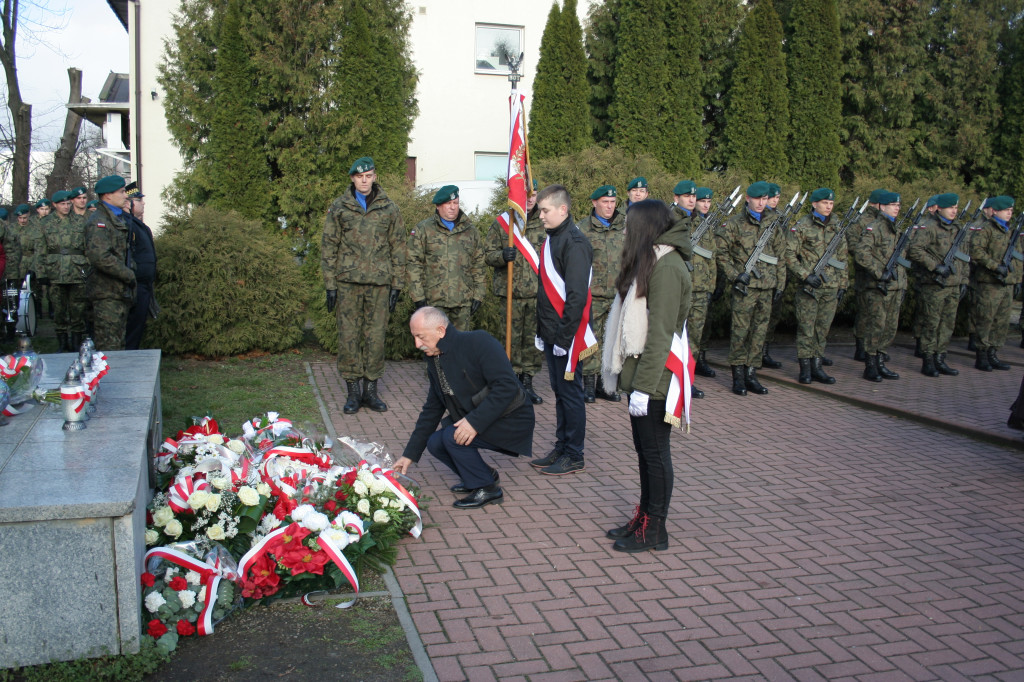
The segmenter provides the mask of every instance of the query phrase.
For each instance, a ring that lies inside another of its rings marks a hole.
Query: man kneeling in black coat
[[[479,447],[511,455],[532,457],[532,442],[535,420],[533,406],[527,397],[500,343],[486,331],[461,332],[451,325],[446,315],[435,307],[424,307],[415,312],[410,321],[410,329],[417,347],[426,354],[429,383],[428,394],[402,457],[395,464],[395,471],[407,473],[409,466],[419,460],[425,447],[459,476],[462,483],[451,488],[454,493],[470,493],[453,504],[458,508],[474,508],[502,501],[503,493],[498,484],[498,472],[484,463],[479,453]]]

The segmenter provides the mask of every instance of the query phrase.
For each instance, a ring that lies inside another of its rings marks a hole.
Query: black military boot
[[[835,378],[825,373],[823,369],[822,357],[815,357],[811,359],[811,376],[814,381],[826,384],[833,384],[836,382]]]
[[[745,369],[745,378],[744,382],[747,389],[751,392],[761,395],[767,394],[768,389],[759,383],[756,374],[756,369],[752,366],[747,366]]]
[[[619,552],[637,553],[649,550],[664,550],[668,548],[668,539],[664,517],[645,515],[641,522],[630,535],[617,539],[612,548]]]
[[[595,397],[614,402],[621,402],[621,394],[616,391],[607,391],[603,384],[603,377],[599,375],[597,377],[597,384],[595,390]]]
[[[735,394],[742,396],[747,396],[747,390],[745,386],[744,366],[740,365],[731,365],[733,383],[732,390]]]
[[[967,346],[967,350],[974,352],[978,352],[978,344],[977,346],[978,336],[974,333],[969,333],[969,340]]]
[[[778,369],[782,367],[782,363],[774,360],[770,354],[770,344],[765,343],[763,347],[762,362],[762,366],[774,369]]]
[[[708,365],[705,355],[705,351],[701,350],[698,354],[695,365],[695,374],[713,379],[716,375],[715,370]]]
[[[935,368],[942,374],[950,376],[955,376],[959,374],[959,370],[952,368],[946,364],[945,360],[946,356],[946,353],[941,353],[936,355],[935,360]]]
[[[364,379],[365,386],[361,402],[362,405],[368,407],[373,411],[378,412],[385,412],[388,408],[387,404],[379,397],[377,390],[377,380]]]
[[[884,351],[881,351],[880,353],[882,361],[886,362],[890,361],[890,357],[888,353]]]
[[[885,362],[886,358],[884,352],[879,352],[877,355],[879,375],[884,379],[893,380],[899,379],[899,374],[886,367]]]
[[[525,391],[532,404],[537,405],[543,403],[543,399],[534,391],[532,380],[532,375],[523,373],[520,377]]]
[[[994,371],[989,361],[987,351],[982,349],[976,349],[976,357],[975,368],[981,371],[988,372]]]
[[[691,398],[696,399],[701,399],[705,397],[705,393],[694,385],[691,384]]]
[[[922,366],[921,373],[930,377],[937,377],[940,375],[935,363],[935,354],[928,353],[930,354],[922,354]]]
[[[915,337],[915,346],[914,357],[919,358],[924,358],[924,354],[922,350],[921,341],[919,337]]]
[[[584,402],[589,404],[596,402],[596,375],[584,375]]]
[[[864,379],[877,383],[882,382],[882,378],[879,372],[879,359],[877,355],[867,355],[865,352],[865,369],[863,375]]]
[[[811,358],[798,358],[799,370],[798,382],[802,384],[809,384],[812,382],[811,373]]]
[[[360,408],[361,399],[362,397],[359,380],[345,380],[348,393],[347,399],[343,408],[344,414],[356,414]]]
[[[994,347],[989,347],[987,351],[987,357],[992,368],[996,370],[1010,370],[1011,366],[1009,364],[1002,361],[997,357],[997,349]]]
[[[821,358],[822,364],[823,366],[827,366],[831,367],[834,363],[833,362],[830,358],[826,356],[822,356]]]
[[[855,342],[856,346],[855,351],[853,358],[856,361],[864,362],[868,360],[868,356],[865,351],[863,338],[855,338]]]

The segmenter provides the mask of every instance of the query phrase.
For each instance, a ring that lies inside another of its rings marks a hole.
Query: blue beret
[[[627,187],[627,191],[636,188],[648,188],[648,183],[646,178],[641,176],[642,177],[637,177],[630,181]]]
[[[126,183],[123,177],[116,175],[110,175],[99,180],[96,184],[94,190],[97,195],[109,194],[115,192],[120,189],[125,187]]]
[[[680,195],[695,194],[697,190],[696,184],[692,181],[687,180],[685,181],[681,181],[674,187],[673,192],[676,195]]]
[[[456,199],[459,198],[459,188],[454,185],[446,185],[437,190],[431,202],[436,205],[443,204]]]
[[[999,211],[1011,208],[1014,206],[1014,200],[1011,196],[1001,195],[987,200],[985,204],[985,208],[991,208],[992,210]]]
[[[832,190],[823,187],[816,190],[810,195],[810,200],[812,203],[825,200],[834,200],[834,193]]]
[[[711,199],[713,196],[713,192],[710,188],[704,187],[698,187],[696,190],[696,196],[697,200],[707,199]]]
[[[616,197],[617,195],[616,188],[612,185],[603,185],[594,190],[590,196],[591,200],[596,200],[605,197]]]
[[[349,174],[350,175],[358,174],[370,171],[375,169],[375,165],[373,159],[370,157],[361,157],[354,162],[350,169]]]
[[[752,198],[759,198],[768,196],[770,188],[768,183],[763,181],[753,182],[747,189],[746,195]]]
[[[949,208],[958,204],[959,202],[959,196],[955,193],[945,193],[934,196],[935,203],[940,209]]]

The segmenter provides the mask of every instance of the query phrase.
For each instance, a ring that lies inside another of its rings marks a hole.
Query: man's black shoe
[[[501,488],[497,485],[492,485],[474,490],[471,494],[454,502],[453,507],[461,509],[469,509],[482,507],[489,504],[503,502],[503,493]]]
[[[462,482],[459,483],[450,487],[450,492],[458,494],[464,494],[472,492],[474,489],[467,488]],[[493,467],[489,467],[490,470],[493,476],[493,483],[494,485],[498,484],[500,477],[499,471]]]
[[[701,399],[705,397],[705,393],[699,389],[695,386],[691,384],[691,398],[696,399]]]
[[[581,472],[585,469],[584,459],[574,460],[568,455],[562,455],[555,463],[540,470],[542,474],[553,475],[563,475]]]
[[[555,463],[562,455],[557,450],[553,449],[548,454],[543,457],[531,460],[530,464],[537,468],[542,468],[547,467]]]

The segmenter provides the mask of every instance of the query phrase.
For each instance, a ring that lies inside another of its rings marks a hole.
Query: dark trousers
[[[556,418],[556,438],[555,449],[560,453],[569,455],[573,460],[582,460],[584,456],[584,441],[586,429],[586,410],[583,395],[583,384],[581,368],[577,365],[573,380],[566,380],[564,375],[568,364],[568,356],[556,357],[553,352],[553,345],[545,343],[545,354],[551,386],[555,396]]]
[[[641,417],[630,417],[633,439],[638,459],[638,465],[641,484],[640,510],[650,515],[663,518],[667,517],[673,485],[673,466],[671,458],[670,444],[671,424],[665,422],[666,400],[651,400],[648,404],[648,414]]]
[[[490,468],[481,458],[478,448],[495,449],[491,445],[479,438],[475,438],[469,445],[460,445],[455,442],[454,434],[456,429],[455,425],[448,425],[433,433],[428,439],[427,448],[429,452],[459,476],[462,483],[469,489],[474,489],[492,485],[494,481]]]
[[[137,281],[136,292],[136,302],[129,312],[126,327],[125,350],[138,350],[144,333],[148,317],[150,302],[153,292],[153,283],[146,281]]]

